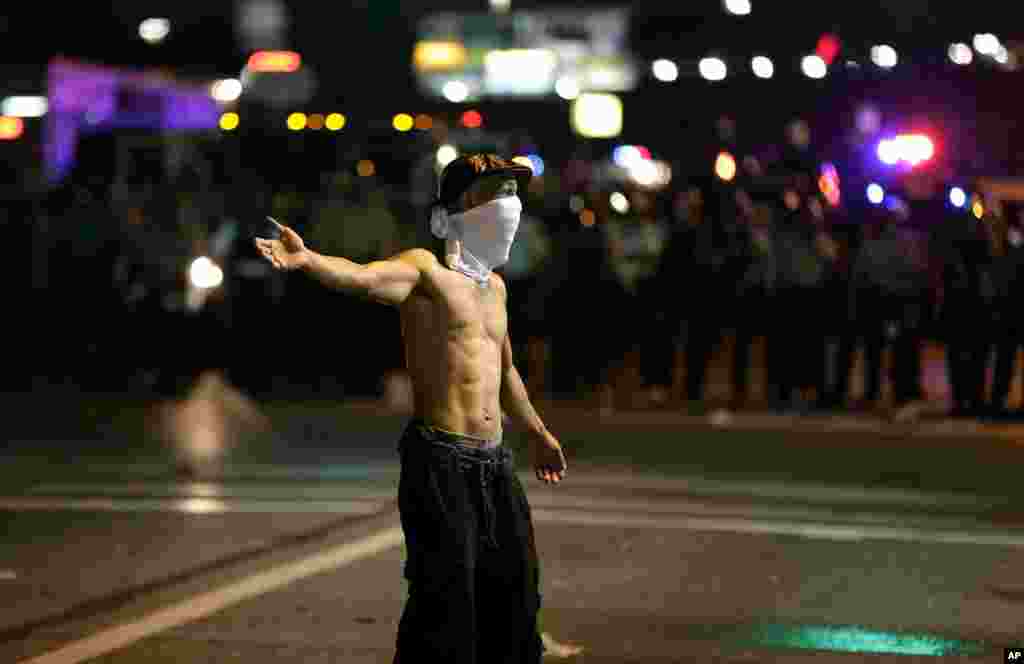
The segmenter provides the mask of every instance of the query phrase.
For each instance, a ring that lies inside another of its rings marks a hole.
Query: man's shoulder
[[[393,260],[399,260],[416,266],[422,269],[432,269],[440,264],[432,252],[424,248],[416,247],[401,252],[394,257]]]

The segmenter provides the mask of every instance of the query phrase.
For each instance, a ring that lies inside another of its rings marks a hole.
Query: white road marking
[[[293,501],[267,500],[226,500],[216,497],[151,498],[110,497],[100,496],[94,497],[68,498],[33,496],[19,497],[0,497],[0,510],[18,511],[61,510],[126,512],[137,511],[152,511],[194,513],[312,513],[367,514],[379,511],[389,503],[377,500],[315,500]]]
[[[165,608],[153,612],[139,619],[103,630],[93,635],[70,643],[58,649],[30,659],[21,660],[20,664],[74,664],[107,654],[153,635],[205,617],[238,603],[277,589],[298,580],[347,565],[397,546],[403,541],[401,528],[393,525],[361,539],[349,542],[297,561],[261,572],[221,588],[197,595]]]
[[[962,530],[931,530],[893,526],[797,522],[693,516],[651,516],[633,513],[609,514],[596,514],[583,511],[536,509],[531,511],[535,522],[546,523],[631,528],[644,528],[798,536],[810,539],[824,539],[838,541],[886,540],[918,543],[963,544],[1024,548],[1024,536],[1001,532],[985,532]]]

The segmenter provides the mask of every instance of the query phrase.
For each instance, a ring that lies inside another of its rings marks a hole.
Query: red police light
[[[482,126],[483,122],[483,117],[477,110],[468,110],[461,115],[461,123],[464,127],[471,128],[478,128]]]
[[[0,116],[0,140],[17,140],[24,132],[24,122],[21,117]]]
[[[269,72],[286,73],[293,72],[299,69],[301,65],[301,55],[292,51],[255,51],[249,58],[247,65],[249,70],[257,72]]]

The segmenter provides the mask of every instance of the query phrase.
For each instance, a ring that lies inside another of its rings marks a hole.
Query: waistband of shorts
[[[418,419],[413,419],[408,426],[407,433],[413,431],[425,442],[448,448],[463,455],[488,460],[494,460],[506,458],[509,452],[501,443],[501,438],[490,440],[460,434],[433,427]],[[403,436],[404,441],[409,436]]]

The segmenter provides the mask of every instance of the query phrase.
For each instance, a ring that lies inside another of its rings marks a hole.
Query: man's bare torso
[[[506,297],[503,285],[495,274],[490,275],[490,287],[483,288],[462,274],[440,266],[429,275],[430,287],[417,287],[401,306],[400,313],[407,368],[413,384],[415,416],[440,429],[475,437],[493,439],[499,436],[502,428],[500,401],[502,370],[502,352],[507,329]]]

